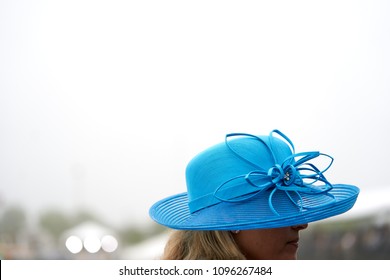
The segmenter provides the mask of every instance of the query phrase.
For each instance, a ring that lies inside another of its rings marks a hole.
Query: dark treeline
[[[352,260],[386,260],[390,259],[390,224],[388,220],[378,223],[377,217],[373,216],[353,221],[342,221],[335,223],[325,223],[318,225],[311,225],[309,229],[301,234],[302,241],[299,252],[299,258],[305,260],[313,259],[322,260],[341,260],[345,259]],[[385,216],[389,217],[389,212]]]

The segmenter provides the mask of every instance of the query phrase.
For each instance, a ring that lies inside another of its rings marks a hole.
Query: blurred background
[[[388,174],[390,151],[389,101],[390,97],[390,5],[388,1],[162,1],[80,0],[56,1],[0,0],[0,259],[151,259],[158,257],[170,232],[150,221],[148,209],[157,200],[186,190],[184,172],[187,163],[194,155],[210,145],[223,141],[226,133],[243,132],[265,135],[277,127],[294,142],[297,152],[316,150],[332,155],[336,160],[326,175],[330,182],[354,184],[362,189],[355,207],[345,215],[314,223],[302,234],[301,259],[390,259],[390,199]]]

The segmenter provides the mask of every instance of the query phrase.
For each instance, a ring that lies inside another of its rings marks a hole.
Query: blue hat
[[[352,208],[360,191],[356,186],[341,184],[332,184],[325,178],[324,173],[331,165],[334,159],[330,156],[316,151],[310,152],[295,153],[294,145],[288,137],[278,130],[274,130],[267,136],[257,136],[249,134],[237,133],[226,135],[225,141],[209,148],[196,156],[190,161],[186,169],[187,192],[171,196],[155,203],[151,208],[149,213],[152,219],[161,224],[174,229],[199,230],[228,230],[274,228],[303,224],[323,219],[343,213]],[[315,164],[320,159],[328,160],[326,165],[322,168]]]

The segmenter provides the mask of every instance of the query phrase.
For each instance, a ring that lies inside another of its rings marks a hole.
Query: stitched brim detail
[[[187,193],[178,194],[159,201],[152,206],[149,213],[152,219],[158,223],[174,229],[191,230],[237,230],[271,228],[290,226],[308,223],[324,219],[344,213],[353,207],[359,193],[359,189],[354,185],[333,185],[333,189],[328,194],[318,195],[301,194],[301,198],[293,194],[289,197],[282,191],[275,192],[272,200],[277,201],[273,205],[277,213],[274,213],[269,206],[269,198],[271,191],[262,192],[250,199],[240,202],[222,202],[190,214],[188,206],[188,200]]]

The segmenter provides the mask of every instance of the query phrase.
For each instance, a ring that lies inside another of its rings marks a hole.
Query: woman
[[[299,242],[299,232],[307,228],[308,223],[344,213],[353,207],[360,190],[355,186],[340,184],[331,184],[323,174],[332,165],[333,157],[317,152],[296,153],[292,141],[278,130],[274,130],[267,136],[257,136],[249,134],[228,134],[224,142],[213,146],[194,157],[187,166],[186,171],[187,192],[168,197],[154,204],[150,210],[150,216],[157,222],[170,228],[177,229],[172,235],[166,246],[163,259],[296,259]],[[328,162],[324,168],[320,168],[314,161],[324,157]]]

